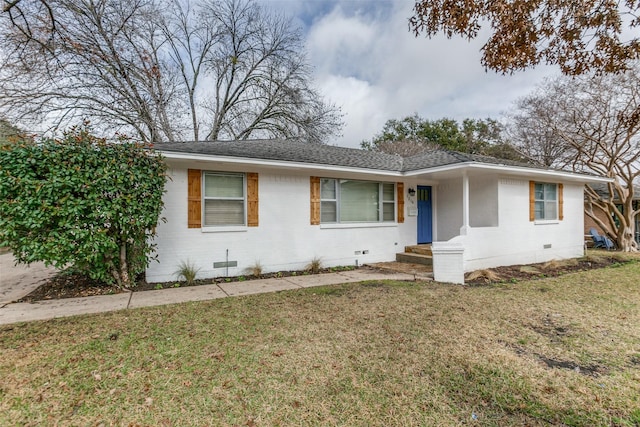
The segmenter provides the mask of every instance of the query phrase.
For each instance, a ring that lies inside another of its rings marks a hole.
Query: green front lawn
[[[640,262],[531,282],[473,287],[427,283],[381,282],[334,286],[6,326],[0,326],[0,425],[148,426],[221,425],[256,426],[288,425],[411,426],[505,425],[640,426]]]

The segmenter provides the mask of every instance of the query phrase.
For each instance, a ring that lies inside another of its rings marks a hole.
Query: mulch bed
[[[477,277],[468,274],[465,283],[469,285],[486,285],[498,283],[516,283],[520,281],[553,277],[573,272],[584,271],[622,264],[627,262],[612,254],[607,255],[588,257],[579,260],[553,261],[546,263],[500,267],[475,272]],[[89,278],[83,275],[61,272],[52,278],[28,295],[19,300],[19,302],[32,302],[45,300],[114,294],[126,291]],[[249,275],[200,280],[190,283],[175,281],[160,283],[148,283],[141,278],[132,290],[133,292],[218,283],[236,282],[257,279],[275,278],[306,275],[313,274],[308,271],[284,271],[275,273],[265,274],[259,276]],[[321,269],[317,274],[351,270],[357,268],[352,266]]]
[[[128,291],[90,278],[82,274],[63,271],[54,276],[32,292],[19,300],[17,302],[33,302],[47,300],[116,294]],[[142,276],[137,281],[136,286],[130,290],[136,292],[181,287],[205,285],[220,283],[240,282],[249,280],[301,276],[355,270],[356,266],[345,266],[320,269],[314,273],[307,271],[286,271],[257,275],[247,275],[196,280],[190,283],[183,281],[173,281],[161,283],[147,283]]]
[[[631,261],[622,259],[614,254],[602,254],[604,255],[590,256],[585,258],[524,265],[518,265],[498,267],[485,270],[481,270],[467,274],[465,283],[469,285],[483,285],[501,283],[516,283],[522,281],[540,279],[550,277],[555,277],[569,273],[591,270],[624,264]]]

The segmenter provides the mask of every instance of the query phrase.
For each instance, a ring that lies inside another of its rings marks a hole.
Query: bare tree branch
[[[587,75],[574,78],[563,77],[547,81],[533,94],[520,100],[517,113],[511,116],[511,129],[515,129],[513,140],[525,151],[535,157],[552,160],[546,165],[607,176],[616,180],[607,186],[608,197],[603,197],[592,188],[587,187],[586,194],[589,207],[586,212],[624,251],[638,251],[638,243],[634,240],[636,211],[633,207],[634,185],[640,174],[640,65],[636,66],[628,72],[615,75]],[[606,213],[606,222],[598,217],[597,210]]]
[[[325,103],[311,84],[312,76],[304,53],[302,37],[288,19],[267,12],[251,0],[225,0],[217,2],[186,3],[180,0],[46,0],[45,6],[55,5],[55,25],[46,25],[50,18],[32,19],[19,8],[25,4],[44,15],[42,0],[21,0],[10,7],[9,13],[0,17],[12,21],[0,33],[6,40],[1,52],[0,87],[0,112],[15,122],[44,122],[55,128],[68,126],[75,121],[89,119],[97,131],[108,132],[114,130],[136,133],[138,138],[149,141],[199,139],[205,134],[209,140],[281,137],[300,137],[319,142],[338,133],[342,125],[338,108]],[[12,23],[19,15],[25,18],[22,26]]]

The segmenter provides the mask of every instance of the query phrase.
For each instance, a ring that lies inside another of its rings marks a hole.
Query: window
[[[535,215],[535,220],[558,220],[558,197],[557,184],[543,183],[536,182],[534,192],[534,201],[535,205],[534,209]]]
[[[204,172],[204,195],[203,226],[240,226],[245,225],[245,178],[244,174],[234,173],[218,173]]]
[[[395,222],[395,185],[391,183],[382,183],[369,181],[343,180],[322,178],[320,182],[320,223],[378,222]]]

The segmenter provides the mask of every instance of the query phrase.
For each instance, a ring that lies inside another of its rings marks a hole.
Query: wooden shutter
[[[531,221],[535,221],[535,182],[530,180],[529,185],[529,220]]]
[[[564,219],[563,210],[563,184],[561,183],[559,184],[558,185],[558,216],[559,220],[563,220]]]
[[[397,192],[397,222],[400,223],[404,223],[404,183],[400,182],[398,182],[396,186]]]
[[[202,174],[200,169],[188,169],[188,228],[200,228],[202,225],[201,215],[202,217],[202,182],[201,184]]]
[[[310,179],[310,225],[320,225],[320,178],[311,176]]]
[[[258,177],[258,173],[246,173],[247,185],[247,225],[250,227],[257,227],[259,224],[259,198]]]

